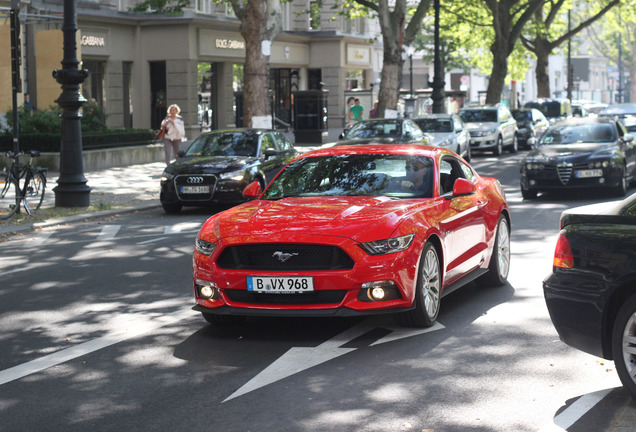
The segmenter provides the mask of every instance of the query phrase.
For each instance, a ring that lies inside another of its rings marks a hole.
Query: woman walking
[[[181,142],[186,140],[184,123],[180,115],[180,109],[178,105],[173,104],[168,107],[168,115],[162,122],[161,127],[166,129],[164,140],[164,148],[166,165],[170,165],[173,154],[175,159],[178,159],[177,155],[180,149]]]

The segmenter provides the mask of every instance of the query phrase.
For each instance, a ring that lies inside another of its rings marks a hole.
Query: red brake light
[[[569,242],[566,237],[560,234],[558,238],[556,248],[555,250],[553,263],[554,267],[564,268],[568,269],[573,267],[573,257],[571,249]]]

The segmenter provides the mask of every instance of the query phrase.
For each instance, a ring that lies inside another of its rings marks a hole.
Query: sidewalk
[[[159,197],[161,175],[165,167],[165,162],[153,162],[151,163],[112,168],[104,170],[84,173],[88,185],[91,189],[90,196],[90,204],[89,208],[61,209],[55,207],[55,194],[53,190],[58,184],[59,173],[49,172],[47,176],[47,185],[42,206],[34,216],[28,216],[22,209],[22,214],[15,216],[8,220],[0,220],[0,236],[8,234],[27,231],[43,227],[85,219],[90,216],[94,217],[138,210],[160,206]],[[319,145],[297,145],[296,147],[301,153],[317,148]]]

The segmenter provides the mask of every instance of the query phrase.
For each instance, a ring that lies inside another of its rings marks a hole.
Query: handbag
[[[155,138],[155,139],[159,140],[163,140],[165,136],[166,130],[165,126],[164,126],[156,133]]]

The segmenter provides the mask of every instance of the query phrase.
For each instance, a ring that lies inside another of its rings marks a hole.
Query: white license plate
[[[592,169],[590,170],[580,170],[576,172],[576,177],[579,178],[583,178],[602,177],[604,172],[600,169]]]
[[[247,278],[247,287],[248,291],[267,293],[277,293],[284,294],[310,292],[314,290],[313,281],[313,277],[259,277],[251,276]]]
[[[196,194],[209,193],[209,186],[182,186],[181,189],[181,193],[192,194]]]

